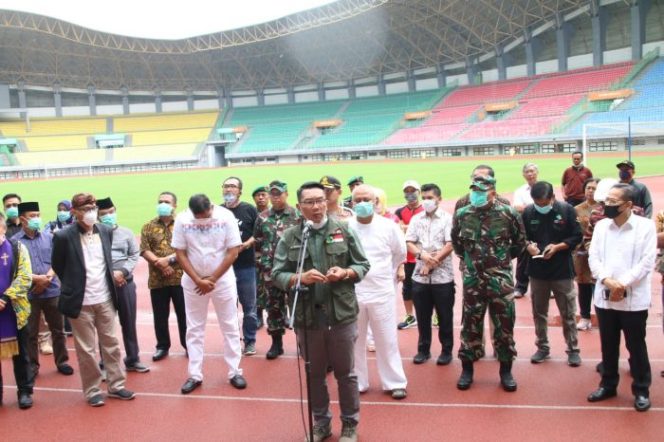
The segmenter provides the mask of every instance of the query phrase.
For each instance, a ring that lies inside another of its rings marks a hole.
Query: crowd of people
[[[407,180],[402,186],[405,205],[392,213],[387,209],[385,192],[357,175],[348,180],[349,196],[342,199],[342,183],[331,175],[298,186],[296,207],[288,205],[288,184],[277,179],[252,191],[253,204],[241,200],[244,191],[242,179],[232,176],[222,181],[222,204],[216,205],[204,194],[191,195],[185,210],[178,211],[178,196],[166,190],[157,196],[155,217],[143,225],[138,242],[133,231],[119,224],[113,199],[81,192],[57,205],[57,219],[44,225],[38,201],[22,201],[18,194],[4,195],[0,229],[0,357],[12,359],[20,409],[30,408],[41,354],[53,354],[56,370],[67,377],[74,373],[66,347],[67,335],[73,336],[83,394],[89,406],[102,407],[106,398],[132,400],[136,395],[126,387],[126,372],[147,373],[151,367],[141,362],[136,323],[136,285],[133,274],[139,259],[147,260],[156,345],[153,363],[167,358],[172,344],[168,325],[172,303],[177,320],[179,342],[188,358],[188,373],[180,391],[187,395],[203,385],[204,340],[208,306],[212,302],[223,338],[228,383],[239,390],[248,386],[241,367],[242,357],[256,355],[257,330],[265,325],[271,343],[265,359],[274,360],[284,354],[284,339],[292,316],[299,351],[310,364],[314,440],[321,441],[332,435],[326,375],[331,371],[337,381],[342,425],[341,441],[356,441],[361,395],[370,388],[367,351],[375,351],[380,388],[396,400],[407,398],[407,381],[398,344],[398,331],[417,326],[418,338],[413,364],[424,364],[431,358],[435,326],[441,350],[435,364],[446,367],[454,360],[454,307],[456,299],[453,254],[460,258],[462,316],[457,355],[462,367],[456,388],[467,391],[473,384],[475,362],[485,356],[484,322],[488,308],[492,348],[499,365],[499,383],[507,393],[518,390],[511,366],[517,354],[514,340],[515,300],[530,292],[536,348],[530,362],[539,365],[551,357],[547,326],[551,297],[559,310],[569,367],[582,365],[577,332],[592,330],[592,303],[598,320],[602,362],[596,367],[601,376],[599,387],[588,396],[590,403],[616,396],[621,332],[628,348],[635,410],[649,410],[651,373],[645,337],[653,272],[664,272],[662,256],[656,263],[657,248],[664,242],[664,211],[652,222],[653,208],[648,188],[634,179],[635,166],[630,160],[617,163],[618,179],[597,179],[583,163],[583,153],[573,152],[573,163],[562,175],[561,199],[556,198],[553,183],[538,180],[539,168],[531,162],[523,166],[524,185],[515,190],[512,202],[497,193],[497,177],[489,165],[478,165],[470,174],[469,193],[458,200],[452,214],[443,209],[440,185]],[[406,315],[398,322],[395,298],[400,286]],[[123,347],[114,329],[118,315]],[[301,301],[292,305],[296,290]]]

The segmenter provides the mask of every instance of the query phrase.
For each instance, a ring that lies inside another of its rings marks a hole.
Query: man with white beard
[[[355,344],[355,367],[360,392],[366,392],[369,387],[366,349],[367,331],[369,325],[373,331],[378,369],[383,391],[389,391],[394,399],[402,399],[407,396],[406,387],[407,383],[398,346],[397,331],[394,326],[396,318],[395,295],[395,280],[399,266],[405,261],[406,255],[405,239],[397,224],[381,216],[375,216],[376,195],[370,186],[362,184],[353,189],[352,199],[356,217],[349,220],[349,225],[356,233],[371,265],[370,270],[362,280],[356,284],[356,293],[359,307],[358,326],[358,338]]]

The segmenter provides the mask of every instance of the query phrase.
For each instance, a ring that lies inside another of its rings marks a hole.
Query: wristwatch
[[[168,261],[169,265],[171,265],[171,266],[177,263],[177,259],[174,255],[173,257],[170,257]]]

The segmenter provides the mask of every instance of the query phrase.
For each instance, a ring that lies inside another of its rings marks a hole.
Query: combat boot
[[[279,334],[275,335],[271,335],[272,340],[272,344],[266,355],[267,360],[272,360],[277,358],[284,353],[283,346],[283,342],[282,335]]]
[[[517,384],[513,377],[511,372],[512,366],[512,361],[501,361],[500,364],[500,372],[499,370],[501,384],[504,390],[508,392],[513,392],[517,390]]]
[[[472,361],[462,361],[462,372],[459,379],[457,383],[457,388],[460,390],[468,390],[473,382],[473,378],[474,370]]]

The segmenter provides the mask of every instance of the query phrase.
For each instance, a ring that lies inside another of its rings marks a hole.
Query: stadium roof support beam
[[[600,67],[603,63],[604,56],[603,56],[606,45],[606,31],[607,15],[606,8],[600,5],[598,0],[592,0],[590,13],[591,13],[592,38],[593,50],[593,66]]]
[[[560,15],[557,15],[556,20],[557,24],[556,31],[557,55],[558,61],[558,69],[560,72],[564,72],[568,70],[568,63],[570,35],[571,32],[569,24],[564,21]]]
[[[650,0],[632,0],[632,4],[630,8],[631,28],[631,37],[632,59],[635,61],[642,59],[642,48],[645,41],[645,19],[647,12],[650,7]]]
[[[498,81],[502,81],[506,80],[506,75],[507,65],[506,54],[504,53],[503,46],[499,45],[496,49],[496,66],[498,74]]]
[[[62,101],[61,88],[57,83],[53,88],[54,104],[56,117],[61,117],[63,116],[62,105]]]
[[[88,101],[89,111],[91,116],[95,116],[97,115],[96,104],[96,89],[93,85],[89,85],[87,89],[88,93]]]
[[[524,29],[524,36],[525,42],[524,47],[526,55],[526,59],[527,73],[528,76],[533,76],[536,74],[535,67],[535,47],[534,49],[535,41],[535,37],[533,37],[530,29]]]

